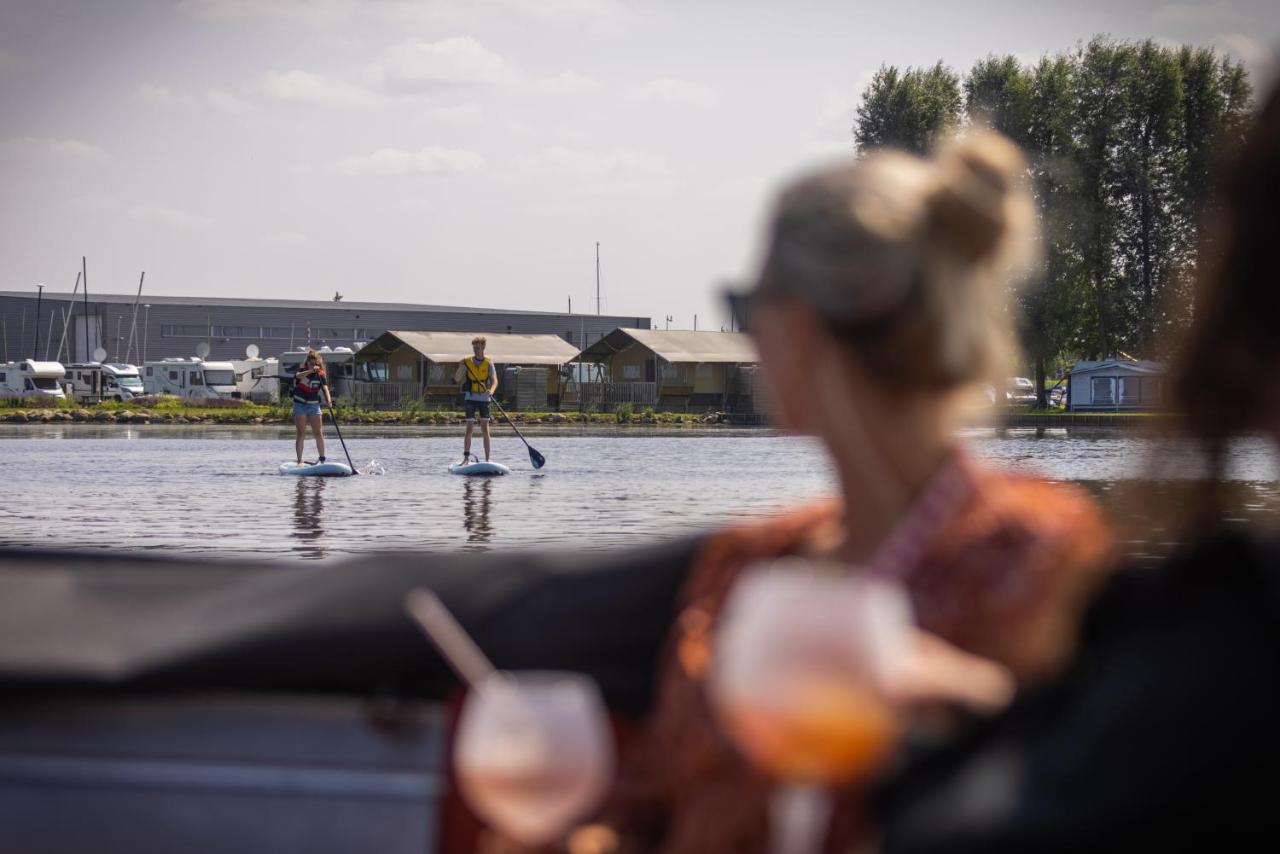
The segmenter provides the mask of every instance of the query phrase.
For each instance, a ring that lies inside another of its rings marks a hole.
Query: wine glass
[[[454,761],[462,795],[481,818],[520,844],[538,846],[552,842],[601,802],[612,775],[614,760],[612,742],[601,697],[592,679],[564,671],[494,672],[470,691],[459,721]]]
[[[909,599],[899,586],[857,575],[837,563],[817,564],[798,558],[786,558],[746,572],[733,588],[716,637],[714,663],[710,679],[711,699],[725,730],[750,762],[780,782],[771,805],[772,851],[788,854],[820,850],[830,811],[830,798],[823,787],[868,778],[886,761],[899,735],[900,722],[888,695],[888,687],[906,652],[912,621]]]

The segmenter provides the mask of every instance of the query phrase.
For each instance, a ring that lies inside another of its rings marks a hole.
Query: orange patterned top
[[[1021,680],[1033,679],[1053,669],[1070,654],[1078,613],[1110,555],[1111,539],[1093,503],[1075,488],[983,470],[957,454],[924,490],[870,564],[868,571],[897,577],[909,589],[919,626],[966,650],[1008,665]],[[658,678],[656,705],[643,734],[628,749],[603,820],[620,834],[622,850],[678,852],[752,852],[765,850],[768,780],[745,764],[716,725],[703,687],[711,657],[710,639],[730,589],[741,572],[755,562],[781,556],[828,552],[841,538],[841,505],[831,502],[713,534],[695,560]],[[847,851],[866,834],[864,791],[852,787],[837,793],[837,807],[829,835],[828,851]]]

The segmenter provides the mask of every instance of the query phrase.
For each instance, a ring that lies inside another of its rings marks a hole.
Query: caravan
[[[242,398],[257,403],[275,403],[280,401],[279,362],[276,358],[265,359],[254,357],[241,360],[232,360],[236,386]]]
[[[90,362],[66,365],[65,385],[68,395],[81,403],[94,403],[111,400],[124,402],[144,393],[143,385],[138,368],[131,364]]]
[[[317,349],[325,363],[331,393],[336,402],[339,398],[350,400],[353,394],[353,386],[355,362],[353,349],[346,347],[332,348],[325,346]],[[282,395],[287,395],[290,383],[305,361],[308,350],[305,347],[283,353],[279,358],[278,369],[279,383]]]
[[[188,358],[177,357],[145,362],[143,380],[145,391],[150,394],[167,394],[190,398],[238,398],[242,395],[236,386],[234,367],[231,362],[207,361],[197,357]]]
[[[66,396],[61,384],[65,371],[61,363],[23,360],[19,362],[0,363],[0,397],[9,398],[42,397],[64,399]]]

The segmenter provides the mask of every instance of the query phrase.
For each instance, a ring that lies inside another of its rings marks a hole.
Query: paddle
[[[349,466],[353,475],[358,475],[359,473],[353,463],[346,445],[341,434],[331,396],[328,401],[332,423],[348,460]]]
[[[535,469],[540,469],[545,465],[546,461],[545,457],[535,449],[529,443],[516,427],[509,417],[495,398],[490,395],[491,401],[498,410],[502,416],[517,435],[526,445],[531,463]]]

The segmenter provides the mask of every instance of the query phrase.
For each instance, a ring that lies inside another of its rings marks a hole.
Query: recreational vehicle
[[[240,360],[232,360],[236,385],[241,397],[259,403],[278,402],[280,398],[279,363],[277,359],[248,358]]]
[[[30,360],[23,360],[18,362],[0,363],[0,397],[11,398],[37,397],[66,398],[61,382],[65,374],[63,366],[57,362],[45,362]]]
[[[327,346],[316,349],[324,359],[331,393],[335,399],[341,398],[348,399],[352,398],[352,385],[354,378],[354,351],[347,347],[331,348]],[[279,376],[281,393],[286,393],[289,384],[304,362],[308,351],[305,347],[283,353],[279,358]]]
[[[109,400],[124,402],[144,393],[143,385],[138,368],[131,364],[90,362],[67,364],[64,384],[68,395],[81,403],[93,403]]]
[[[198,358],[175,358],[145,362],[143,377],[144,388],[148,394],[168,394],[190,398],[240,398],[240,393],[236,387],[234,367],[230,361],[208,361]]]

